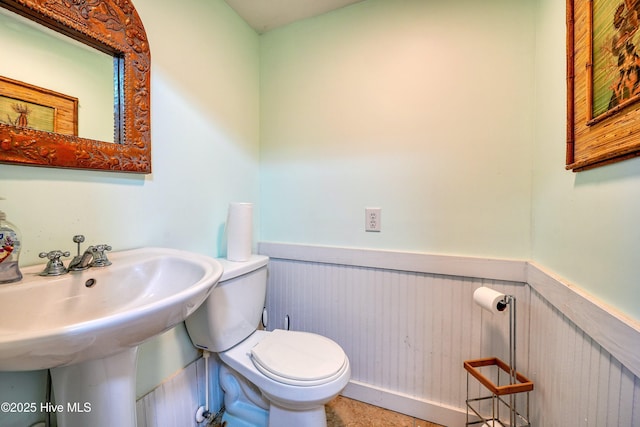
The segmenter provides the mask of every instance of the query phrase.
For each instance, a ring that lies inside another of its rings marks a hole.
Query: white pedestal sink
[[[137,346],[144,341],[169,329],[181,322],[199,307],[217,283],[222,273],[222,266],[213,258],[183,251],[160,248],[143,248],[109,254],[112,265],[54,277],[38,276],[44,266],[34,266],[23,269],[24,278],[21,282],[0,286],[0,371],[18,371],[51,369],[55,401],[46,411],[56,413],[59,427],[135,427],[135,387]]]

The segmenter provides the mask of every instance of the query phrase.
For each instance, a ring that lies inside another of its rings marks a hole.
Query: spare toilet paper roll
[[[252,234],[253,224],[253,203],[230,203],[228,212],[227,223],[227,259],[231,261],[246,261],[250,258],[252,250],[252,242],[253,238]]]
[[[473,296],[475,302],[483,308],[493,313],[497,313],[504,312],[505,308],[504,304],[498,304],[505,299],[505,295],[494,290],[486,287],[481,287],[476,289]]]

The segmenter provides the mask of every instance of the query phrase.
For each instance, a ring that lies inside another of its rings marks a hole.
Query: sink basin
[[[45,265],[34,266],[23,269],[24,280],[14,284],[0,285],[0,371],[18,371],[54,368],[106,357],[136,346],[142,342],[175,326],[197,309],[217,283],[223,271],[222,266],[213,258],[188,252],[162,248],[142,248],[108,254],[113,264],[108,267],[90,269],[55,277],[39,276]]]

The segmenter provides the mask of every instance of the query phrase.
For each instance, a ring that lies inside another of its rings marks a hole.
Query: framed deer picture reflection
[[[69,135],[78,135],[78,99],[43,88],[15,80],[0,76],[0,123],[26,128]]]

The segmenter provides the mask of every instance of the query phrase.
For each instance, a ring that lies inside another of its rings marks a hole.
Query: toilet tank
[[[196,347],[214,352],[222,352],[241,342],[256,330],[261,319],[266,296],[267,272],[268,257],[260,255],[253,255],[247,262],[234,262],[224,259],[218,259],[224,270],[220,280],[207,299],[185,322],[191,340]]]

